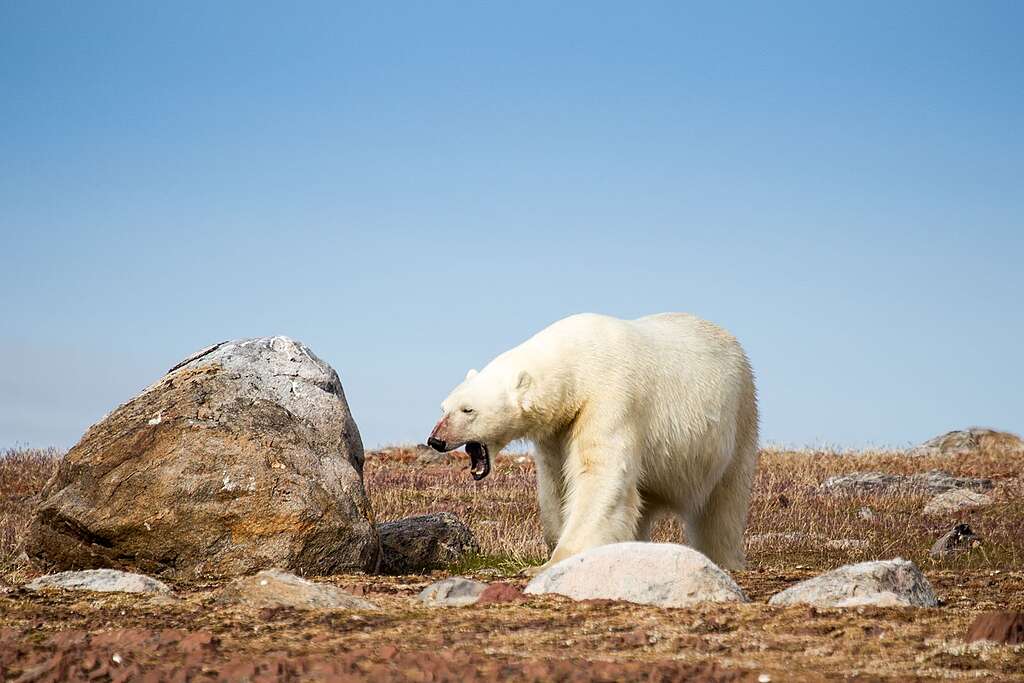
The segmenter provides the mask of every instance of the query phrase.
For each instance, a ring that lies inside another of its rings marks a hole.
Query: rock
[[[809,539],[809,535],[803,532],[790,531],[784,532],[769,532],[750,536],[747,541],[750,546],[760,546],[781,544],[782,545],[789,545],[795,543],[803,542]]]
[[[576,600],[599,599],[619,600],[665,607],[682,607],[704,602],[746,602],[750,601],[728,574],[696,550],[679,544],[628,542],[597,547],[563,560],[540,573],[526,587],[525,594],[560,594]]]
[[[954,513],[969,509],[973,509],[990,505],[994,500],[986,494],[977,493],[968,489],[952,489],[934,497],[924,506],[923,513],[930,515],[938,515]]]
[[[1024,643],[1024,611],[993,611],[978,615],[969,627],[965,640],[969,642],[984,640],[1008,644],[1019,644]]]
[[[833,605],[836,607],[860,607],[864,606],[885,607],[898,607],[907,606],[905,600],[895,593],[888,591],[884,591],[867,595],[852,596],[840,600]]]
[[[936,470],[910,475],[901,475],[878,472],[858,472],[830,477],[821,484],[820,489],[823,493],[847,495],[884,494],[900,491],[931,493],[935,494],[959,488],[981,491],[991,489],[994,483],[989,479],[958,477]]]
[[[451,577],[432,584],[418,594],[418,600],[429,606],[440,607],[459,607],[475,604],[488,586],[487,584],[462,577]]]
[[[369,451],[365,454],[367,460],[376,459],[405,463],[414,463],[420,465],[450,465],[462,462],[464,454],[455,451],[447,453],[439,452],[423,444],[390,446]]]
[[[810,542],[816,545],[836,550],[855,550],[866,549],[870,544],[868,540],[854,539],[831,539],[815,534],[810,534],[803,532],[789,532],[771,532],[750,536],[747,544],[752,547],[778,545],[787,547],[796,543]]]
[[[63,460],[41,494],[26,543],[29,555],[61,568],[137,568],[148,573],[166,572],[180,577],[233,576],[272,566],[315,575],[377,568],[380,545],[362,482],[363,447],[336,372],[303,345],[282,336],[220,343],[203,350],[175,366],[164,377],[90,428]]]
[[[233,603],[256,609],[285,607],[305,610],[324,609],[351,609],[374,610],[380,609],[371,602],[355,596],[333,585],[312,582],[290,573],[276,569],[262,570],[254,575],[236,579],[224,587],[220,595],[220,602]]]
[[[476,603],[478,605],[518,602],[526,599],[522,591],[510,584],[503,582],[496,582],[488,585],[485,590],[481,593]]]
[[[862,550],[867,549],[870,545],[869,540],[859,539],[823,539],[821,542],[826,548],[837,550]]]
[[[378,525],[382,551],[380,571],[387,574],[403,574],[420,573],[449,566],[459,561],[468,553],[478,553],[481,549],[471,530],[453,514],[444,512],[403,519]]]
[[[109,569],[95,569],[91,570],[61,572],[40,577],[26,584],[25,588],[30,590],[55,589],[80,590],[104,592],[151,593],[170,594],[171,590],[166,584],[145,575]]]
[[[1024,454],[1024,439],[1014,434],[980,427],[972,427],[967,429],[952,431],[933,438],[908,451],[908,455],[917,457],[928,456],[964,456],[983,450],[990,450],[1016,454]]]
[[[945,558],[963,551],[973,549],[981,544],[981,540],[967,524],[958,524],[937,540],[929,551],[929,555],[934,558]]]
[[[423,444],[417,444],[414,451],[416,463],[420,465],[434,465],[451,464],[453,460],[452,456],[448,453],[440,452]]]
[[[861,606],[866,605],[891,606],[897,605],[925,607],[937,607],[937,599],[929,582],[912,562],[897,558],[892,560],[864,562],[840,567],[834,570],[797,584],[773,596],[768,603],[774,605],[807,604],[818,607]]]

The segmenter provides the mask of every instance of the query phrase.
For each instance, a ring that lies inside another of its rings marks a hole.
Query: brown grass
[[[30,449],[8,448],[0,452],[0,576],[19,568],[24,564],[20,559],[25,532],[31,515],[32,497],[39,492],[53,471],[62,454],[59,450],[53,448],[43,449]]]
[[[750,567],[795,567],[821,570],[861,560],[902,556],[925,567],[1018,570],[1024,568],[1024,507],[1018,503],[1024,496],[1024,461],[1018,453],[989,448],[967,456],[910,458],[897,451],[852,452],[763,450],[755,484],[747,533]],[[525,565],[543,562],[546,556],[537,509],[533,468],[528,456],[502,454],[496,458],[491,475],[482,482],[473,482],[459,453],[440,464],[420,465],[415,462],[416,453],[412,447],[386,449],[368,457],[365,470],[366,484],[378,522],[426,513],[449,510],[468,523],[480,542],[482,553],[467,569],[489,568],[499,573],[515,573]],[[928,494],[907,492],[858,496],[825,496],[816,487],[829,476],[856,471],[879,471],[906,474],[938,469],[960,476],[985,477],[995,480],[994,506],[947,516],[929,517],[921,512]],[[0,576],[25,568],[21,548],[34,497],[54,470],[61,453],[55,449],[10,449],[0,452]],[[979,549],[937,563],[927,556],[933,541],[957,522],[967,522],[985,541]],[[676,541],[685,539],[677,522],[665,519],[655,528],[655,540]],[[837,548],[822,541],[843,539],[867,542],[861,547]],[[875,517],[869,522],[858,513],[867,506]]]
[[[908,457],[899,451],[848,452],[762,450],[747,531],[750,566],[795,566],[823,569],[858,561],[902,556],[926,567],[1024,569],[1024,507],[1019,504],[1024,492],[1024,460],[1017,454],[989,448],[967,456]],[[528,459],[504,454],[496,458],[491,475],[482,482],[473,482],[460,459],[438,465],[417,465],[411,449],[395,448],[368,459],[366,469],[367,488],[379,522],[437,511],[451,511],[467,522],[479,538],[484,561],[511,571],[543,560],[546,552],[541,536],[532,465]],[[858,471],[881,471],[906,475],[936,469],[956,475],[994,479],[994,506],[940,517],[925,516],[921,511],[930,496],[924,493],[905,492],[857,496],[821,495],[816,488],[829,476]],[[986,541],[979,549],[937,563],[927,556],[932,543],[957,522],[968,523]],[[654,540],[679,541],[684,536],[677,522],[665,519],[655,529]],[[829,540],[865,541],[845,549],[824,543]],[[867,522],[859,514],[863,507],[870,508],[874,518]],[[749,539],[766,534],[773,537]]]
[[[547,595],[520,602],[450,610],[425,609],[414,598],[430,582],[455,571],[487,581],[544,559],[531,464],[527,458],[497,457],[491,477],[474,484],[459,455],[435,464],[417,464],[420,453],[399,447],[367,459],[366,483],[379,522],[434,511],[453,511],[469,523],[481,542],[483,555],[431,576],[339,575],[319,578],[363,595],[383,608],[378,614],[309,613],[285,609],[250,611],[220,603],[215,585],[176,583],[176,601],[124,594],[37,593],[7,588],[38,572],[17,559],[32,499],[54,467],[55,451],[7,450],[0,461],[0,678],[34,677],[56,665],[97,677],[96,662],[112,662],[113,653],[156,678],[246,678],[235,665],[258,663],[264,672],[324,672],[325,662],[370,680],[427,680],[429,671],[438,680],[686,680],[725,669],[752,681],[762,672],[779,681],[975,678],[1023,681],[1020,646],[966,645],[962,638],[979,610],[1024,610],[1024,516],[1021,454],[991,450],[950,458],[911,458],[896,452],[853,453],[765,451],[755,485],[748,536],[750,569],[733,574],[752,604],[703,604],[677,610],[603,601],[574,602]],[[943,603],[939,609],[886,608],[814,609],[765,605],[776,591],[842,563],[898,555],[918,561]],[[933,469],[994,479],[994,506],[938,519],[920,512],[927,496],[907,493],[844,498],[821,495],[816,487],[828,476],[859,470],[911,473]],[[986,539],[981,547],[955,559],[932,562],[926,553],[934,538],[963,520]],[[679,529],[666,521],[656,529],[659,540],[680,540]],[[824,542],[830,539],[864,540],[864,548],[833,549]],[[804,536],[769,536],[767,542],[750,542],[756,535],[789,532]],[[871,507],[875,521],[867,522],[857,514],[862,507]],[[522,589],[525,578],[502,579]]]

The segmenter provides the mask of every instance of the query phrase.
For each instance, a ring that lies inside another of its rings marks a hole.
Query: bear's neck
[[[580,349],[572,348],[572,340],[561,340],[559,344],[528,342],[517,348],[516,364],[530,373],[533,383],[526,411],[531,429],[524,437],[536,442],[550,439],[570,427],[582,408],[580,381],[577,365]],[[531,342],[542,342],[548,340],[531,340]]]

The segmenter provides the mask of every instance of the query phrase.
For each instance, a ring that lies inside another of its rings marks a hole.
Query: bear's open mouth
[[[467,442],[465,448],[466,452],[470,457],[470,471],[473,478],[478,481],[486,477],[490,471],[490,464],[489,453],[486,445],[478,442]]]

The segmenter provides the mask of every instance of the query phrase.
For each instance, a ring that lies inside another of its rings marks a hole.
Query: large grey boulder
[[[469,553],[480,552],[480,547],[471,530],[452,513],[443,512],[407,518],[378,525],[378,531],[381,539],[382,553],[380,571],[387,574],[400,574],[421,573],[434,569],[445,568],[459,561]]]
[[[70,571],[42,576],[26,584],[25,588],[34,591],[48,589],[79,590],[101,592],[151,593],[170,594],[171,590],[167,585],[149,576],[109,569],[93,569],[95,570]]]
[[[220,601],[237,604],[256,609],[284,607],[307,610],[326,609],[348,609],[375,610],[379,609],[375,604],[351,594],[333,585],[313,582],[277,569],[270,569],[259,572],[254,575],[236,579],[224,587],[220,595]]]
[[[424,589],[417,596],[419,601],[433,607],[458,607],[471,605],[476,603],[487,588],[488,584],[462,577],[451,577],[431,584]]]
[[[930,584],[913,562],[897,558],[892,560],[864,562],[840,567],[834,570],[797,584],[773,596],[768,603],[774,605],[807,604],[820,607],[847,607],[869,605],[935,607],[939,603]]]
[[[559,594],[576,600],[607,599],[667,607],[683,607],[704,602],[746,602],[750,601],[729,575],[696,550],[679,544],[628,542],[597,547],[566,559],[538,574],[525,589],[526,594]]]
[[[991,505],[993,501],[991,496],[966,489],[953,489],[937,495],[928,501],[922,511],[928,515],[937,515],[950,514]]]
[[[59,568],[137,568],[148,573],[164,572],[182,577],[238,575],[273,566],[311,575],[377,568],[379,541],[362,481],[363,448],[337,373],[304,345],[283,336],[219,343],[176,364],[165,376],[94,425],[68,453],[42,492],[26,545],[29,555]]]
[[[990,479],[959,477],[937,470],[909,475],[902,475],[877,472],[857,472],[834,476],[827,479],[821,484],[820,489],[823,493],[848,495],[869,494],[886,494],[899,491],[937,494],[954,489],[966,489],[980,491],[992,489],[993,484]]]

